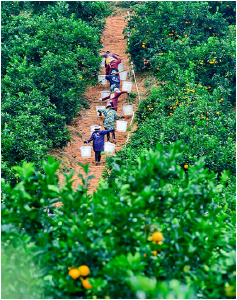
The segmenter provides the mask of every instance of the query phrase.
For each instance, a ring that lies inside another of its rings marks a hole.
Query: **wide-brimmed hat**
[[[117,60],[113,57],[111,57],[110,60],[110,62],[115,61]]]
[[[97,125],[95,125],[94,128],[94,130],[100,130],[101,128],[101,126]]]

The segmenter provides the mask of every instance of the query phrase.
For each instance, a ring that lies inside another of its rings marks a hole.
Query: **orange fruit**
[[[156,250],[152,252],[154,255],[155,256],[157,256],[157,252],[158,253]]]
[[[188,167],[188,165],[184,165],[184,168],[187,169]]]
[[[88,276],[90,272],[89,268],[85,265],[83,265],[79,267],[80,274],[83,276]]]
[[[158,242],[163,240],[163,236],[161,232],[155,232],[152,236],[153,241]]]
[[[70,275],[73,279],[77,279],[80,275],[80,274],[79,270],[75,268],[76,269],[71,269],[69,272],[69,277]]]
[[[160,245],[162,245],[162,242],[160,241],[157,243]]]
[[[84,280],[83,279],[82,284],[85,289],[92,289],[93,286],[89,283],[89,280]]]

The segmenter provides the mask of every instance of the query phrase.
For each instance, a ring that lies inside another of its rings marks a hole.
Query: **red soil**
[[[86,100],[97,101],[99,103],[91,102],[90,109],[84,109],[80,111],[80,115],[74,119],[72,125],[67,127],[71,134],[72,142],[67,145],[64,150],[59,153],[55,150],[51,150],[49,154],[58,157],[62,160],[61,167],[66,173],[70,169],[74,169],[75,171],[73,178],[73,187],[77,187],[81,183],[81,179],[76,176],[80,173],[84,175],[82,168],[76,163],[79,162],[85,164],[90,164],[90,174],[95,176],[90,182],[88,191],[91,195],[98,185],[98,181],[101,177],[104,168],[105,160],[104,154],[101,159],[102,164],[98,166],[95,165],[94,151],[92,149],[92,156],[87,159],[81,158],[80,147],[84,146],[83,139],[80,135],[83,131],[85,134],[85,139],[88,140],[91,134],[90,131],[90,126],[96,124],[103,125],[103,117],[96,116],[96,105],[106,105],[106,101],[99,101],[100,95],[100,91],[105,89],[101,84],[90,88],[86,93]],[[106,19],[106,27],[102,35],[102,43],[104,47],[102,51],[110,50],[124,59],[121,61],[125,63],[125,70],[130,67],[128,58],[125,53],[126,47],[126,41],[122,32],[126,24],[124,17],[126,16],[126,12],[122,12],[122,15],[111,16]],[[123,133],[115,131],[116,139],[116,145],[115,150],[120,150],[124,145],[126,143],[128,132]],[[119,99],[120,101],[118,107],[118,114],[122,116],[122,104],[125,103],[126,94],[122,94]],[[101,75],[105,75],[105,68],[101,66]],[[132,92],[137,93],[136,87],[134,82]],[[60,182],[62,183],[64,176],[59,173]],[[125,117],[125,120],[130,123],[132,117]],[[106,90],[110,89],[108,83]],[[136,105],[134,105],[134,112],[136,109]],[[122,83],[119,89],[122,90]],[[88,145],[92,146],[92,142]],[[130,80],[127,76],[128,82]],[[107,139],[105,136],[105,142]]]

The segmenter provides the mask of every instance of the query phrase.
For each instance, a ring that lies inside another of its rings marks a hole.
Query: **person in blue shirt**
[[[95,130],[92,134],[89,140],[83,142],[86,143],[86,144],[93,140],[93,149],[95,152],[95,159],[96,165],[98,165],[102,162],[100,162],[101,158],[101,151],[104,151],[104,138],[105,134],[106,134],[114,130],[113,128],[107,129],[109,130],[100,130],[101,128],[102,127],[97,125],[95,126]]]
[[[115,73],[117,72],[114,70],[112,70],[111,75],[106,75],[105,78],[110,81],[110,91],[113,92],[114,90],[114,88],[119,88],[120,84],[120,79]]]

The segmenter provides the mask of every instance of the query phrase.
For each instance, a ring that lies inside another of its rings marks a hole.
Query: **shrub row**
[[[119,175],[119,170],[123,168],[129,170],[124,177],[124,181],[131,182],[131,172],[142,172],[138,157],[143,153],[144,149],[155,150],[157,143],[161,144],[164,150],[168,152],[170,146],[179,140],[188,147],[176,160],[185,173],[195,165],[200,158],[208,173],[215,172],[217,176],[214,180],[217,185],[223,174],[230,174],[230,179],[227,185],[218,196],[211,199],[229,214],[235,213],[235,125],[235,112],[233,108],[235,101],[235,42],[234,38],[235,26],[229,25],[223,14],[210,12],[209,2],[147,2],[136,7],[135,13],[130,19],[126,32],[130,31],[128,51],[138,71],[149,70],[157,79],[157,87],[152,88],[147,99],[143,99],[136,114],[137,129],[133,132],[130,142],[116,156],[107,160],[107,168],[102,176],[109,181],[110,187]],[[194,284],[198,297],[212,298],[214,296],[208,289],[208,285],[196,281]],[[199,274],[199,278],[205,281],[205,275],[209,276],[213,272],[208,268],[204,267],[206,274]],[[176,271],[177,266],[172,261],[174,278],[180,279]],[[235,226],[235,220],[225,221],[227,226]],[[165,221],[167,209],[157,220]],[[191,253],[185,254],[182,248],[180,255],[184,257],[190,258]],[[175,206],[171,205],[170,209],[179,214],[180,210]],[[185,177],[176,186],[177,190],[182,187]],[[208,239],[209,243],[218,246],[214,238]],[[221,270],[223,264],[216,260],[216,267]],[[182,225],[186,228],[191,222],[192,218]],[[184,275],[183,279],[186,283],[191,281]],[[185,233],[181,233],[180,240],[184,239]],[[155,196],[153,202],[160,201]],[[204,247],[199,247],[201,254]],[[223,297],[217,292],[216,297]],[[156,212],[161,209],[161,203]],[[203,217],[201,210],[199,216]]]
[[[224,14],[217,11],[212,11],[211,2],[185,2],[148,2],[142,5],[137,6],[136,12],[131,18],[125,31],[131,33],[128,45],[128,50],[135,65],[138,70],[149,69],[161,80],[178,82],[180,78],[179,74],[181,70],[192,70],[194,81],[208,87],[211,94],[217,88],[225,99],[235,105],[236,58],[235,54],[235,26],[229,24]],[[231,9],[233,16],[235,16],[235,2],[225,2]]]
[[[235,88],[231,84],[233,77],[229,81],[228,70],[233,70],[235,60],[234,43],[234,38],[225,38],[228,33],[233,37],[234,28],[229,29],[225,24],[225,20],[220,13],[211,14],[208,9],[208,3],[204,2],[178,3],[174,2],[162,3],[149,2],[138,6],[136,12],[128,23],[128,28],[131,32],[128,47],[132,59],[137,67],[142,67],[138,59],[139,51],[134,54],[134,43],[139,40],[139,45],[143,46],[140,51],[146,51],[149,67],[158,80],[158,88],[153,88],[149,97],[141,103],[136,113],[136,120],[138,125],[127,147],[120,151],[119,156],[124,158],[123,163],[133,165],[137,153],[143,148],[154,148],[157,141],[167,148],[170,143],[180,140],[190,147],[179,161],[183,166],[192,164],[198,159],[205,156],[206,167],[220,174],[225,170],[230,170],[233,176],[235,172],[235,113],[231,105]],[[190,10],[190,17],[196,18],[190,23],[204,20],[204,11],[208,16],[205,20],[211,22],[208,26],[216,26],[221,38],[211,37],[209,33],[205,32],[205,25],[197,23],[189,32],[190,38],[170,37],[172,23],[176,22],[176,33],[185,35],[189,22],[185,21],[183,26],[178,26],[180,20],[186,20],[188,9]],[[220,67],[221,71],[211,73],[210,68],[219,69],[215,66],[217,53],[213,56],[211,44],[214,52],[221,49],[221,45],[225,45],[226,54],[231,60],[226,59]],[[148,28],[152,34],[146,36],[148,47],[145,42],[141,43],[144,33]],[[224,77],[219,76],[225,68],[228,74]],[[202,70],[202,74],[197,72],[197,62]],[[202,82],[212,80],[212,86]],[[205,49],[204,44],[197,46],[201,42],[206,40]],[[195,61],[194,57],[199,57],[199,62]],[[155,14],[149,14],[152,8]],[[157,39],[151,39],[153,33]],[[164,50],[166,46],[166,52],[156,52]],[[139,26],[143,20],[144,26]],[[114,177],[112,172],[110,179]],[[170,10],[174,13],[169,14]]]
[[[178,142],[165,151],[158,144],[156,150],[142,151],[138,158],[138,167],[134,170],[119,166],[119,160],[114,167],[117,171],[117,179],[112,183],[102,182],[93,197],[87,195],[87,187],[90,179],[88,166],[83,167],[87,176],[78,175],[82,178],[83,184],[78,186],[77,190],[72,189],[72,172],[65,175],[65,184],[59,186],[57,172],[59,164],[50,158],[43,165],[43,173],[38,172],[31,163],[24,163],[22,167],[15,167],[20,182],[12,188],[8,183],[2,182],[5,197],[2,206],[2,273],[4,277],[2,292],[2,297],[21,298],[23,294],[29,298],[109,299],[160,298],[223,298],[233,296],[235,289],[235,268],[234,257],[235,253],[234,224],[235,215],[232,210],[227,212],[227,204],[223,209],[218,200],[228,179],[227,171],[222,173],[219,184],[215,183],[215,173],[210,174],[204,167],[203,159],[198,161],[187,170],[183,170],[178,160],[187,149]],[[92,287],[86,290],[82,285],[80,278],[74,279],[68,275],[71,267],[75,268],[84,264],[90,268],[89,281]],[[46,207],[53,209],[53,204],[60,201],[64,204],[53,217],[47,217]],[[157,231],[161,232],[164,237],[161,243],[152,242],[152,234]]]
[[[64,2],[28,2],[4,2],[2,6],[2,131],[2,145],[3,161],[2,176],[10,181],[14,180],[10,167],[19,163],[24,160],[37,162],[38,166],[46,156],[47,150],[52,147],[61,147],[66,145],[70,138],[65,125],[70,123],[80,109],[82,105],[88,105],[85,100],[84,93],[88,85],[96,83],[95,74],[100,70],[100,61],[99,54],[101,46],[100,39],[100,33],[104,21],[96,21],[98,17],[107,16],[108,12],[104,3],[75,2],[68,4]]]

